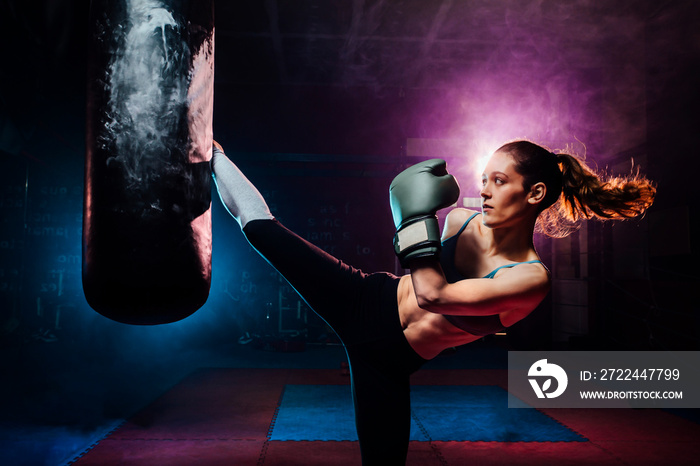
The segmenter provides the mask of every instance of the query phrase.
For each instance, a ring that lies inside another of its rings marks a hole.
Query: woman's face
[[[482,200],[482,220],[484,225],[491,228],[511,226],[517,223],[527,216],[532,211],[532,207],[528,202],[528,193],[523,186],[524,177],[515,171],[515,163],[511,156],[505,152],[497,151],[490,157],[482,176],[482,188],[480,193]]]

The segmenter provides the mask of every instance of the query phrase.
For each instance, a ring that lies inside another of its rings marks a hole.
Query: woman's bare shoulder
[[[447,214],[445,222],[443,238],[448,238],[456,234],[468,219],[474,214],[479,212],[468,209],[462,208],[455,208]]]
[[[446,223],[448,227],[455,227],[460,228],[471,216],[480,212],[464,208],[454,208],[447,214],[446,219]]]

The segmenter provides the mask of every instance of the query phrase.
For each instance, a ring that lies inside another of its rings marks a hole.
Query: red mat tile
[[[359,465],[360,451],[358,442],[307,442],[303,441],[291,442],[271,441],[267,446],[267,450],[262,463],[266,466],[318,466],[341,465]],[[409,446],[409,453],[406,466],[445,466],[429,443],[425,442],[411,442]]]
[[[534,466],[549,465],[566,466],[585,465],[608,466],[618,466],[637,463],[624,463],[595,444],[588,442],[555,442],[527,443],[487,442],[436,442],[436,446],[441,452],[447,465],[468,465],[499,466],[503,465],[516,466]]]
[[[667,412],[655,409],[542,409],[541,411],[594,442],[603,441],[637,441],[666,443],[667,442],[693,442],[700,439],[700,425],[691,421],[683,419]]]
[[[700,446],[697,442],[700,438],[696,437],[696,441],[630,441],[626,440],[610,441],[599,441],[595,444],[609,453],[622,460],[626,464],[637,466],[657,466],[662,465],[685,466],[697,466],[700,462]]]
[[[187,378],[127,422],[109,437],[113,439],[225,439],[244,440],[248,439],[265,440],[269,426],[272,421],[282,389],[286,382],[288,374],[284,371],[238,370],[224,370],[222,371],[200,371]]]
[[[154,466],[158,465],[177,466],[205,465],[210,466],[257,466],[259,457],[264,441],[208,440],[177,440],[173,441],[155,440],[115,440],[107,439],[102,441],[74,464],[82,466]]]

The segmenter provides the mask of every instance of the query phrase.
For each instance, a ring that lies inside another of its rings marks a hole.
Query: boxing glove
[[[394,223],[397,229],[394,239],[394,250],[403,268],[408,268],[410,261],[418,257],[437,256],[441,248],[440,232],[436,212],[457,202],[460,191],[459,186],[455,178],[446,171],[446,161],[439,159],[432,159],[411,166],[395,177],[390,186],[390,202]]]

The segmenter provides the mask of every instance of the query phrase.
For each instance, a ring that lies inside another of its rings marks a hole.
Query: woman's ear
[[[538,182],[532,186],[528,195],[528,202],[531,204],[537,204],[541,202],[544,198],[546,194],[547,190],[546,185],[542,182]]]

